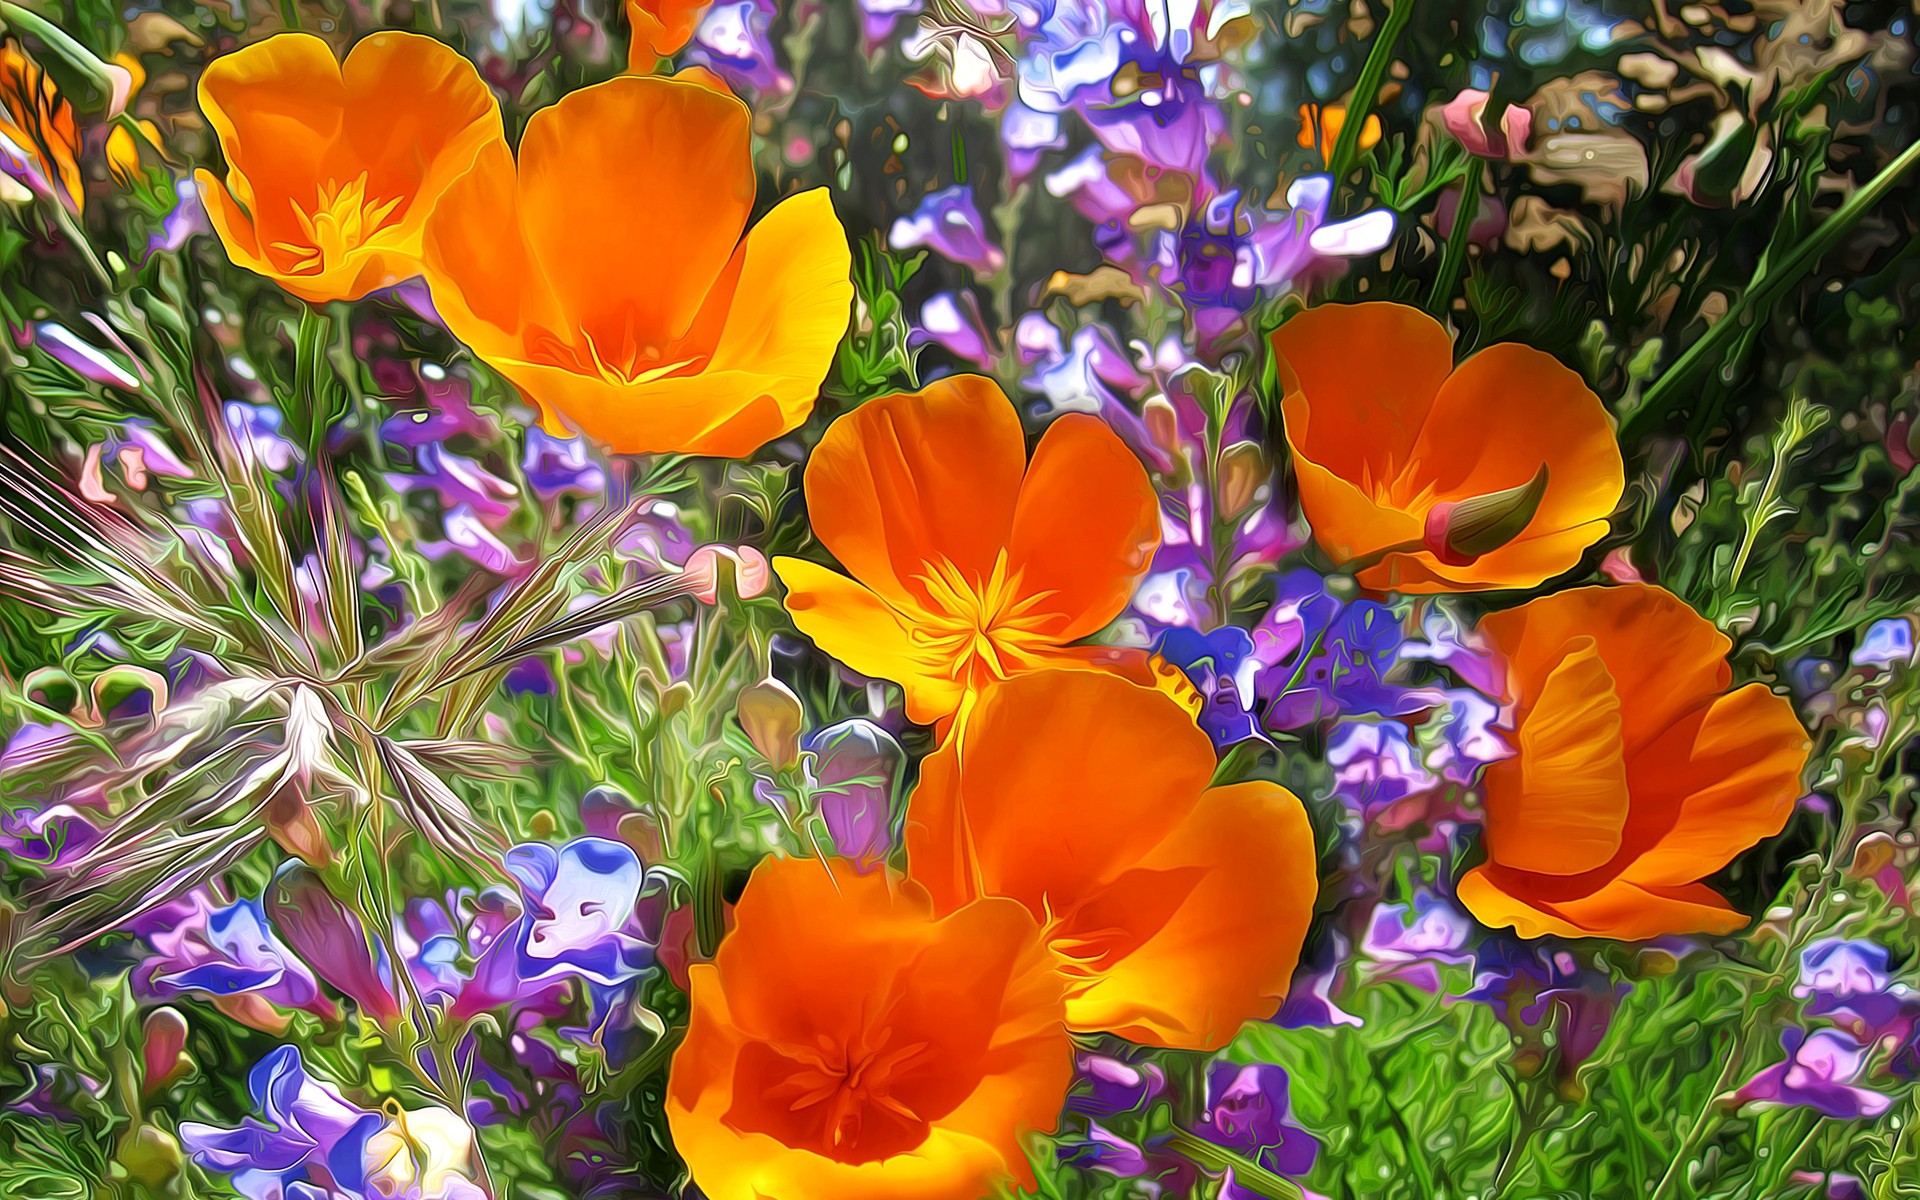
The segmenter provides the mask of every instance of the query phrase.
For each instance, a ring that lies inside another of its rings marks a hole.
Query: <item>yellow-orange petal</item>
[[[672,56],[691,39],[712,0],[626,0],[625,8],[631,31],[629,71],[635,74],[651,74],[658,59]]]
[[[1483,350],[1462,363],[1443,383],[1391,490],[1397,495],[1459,501],[1525,484],[1545,465],[1549,473],[1546,491],[1532,520],[1513,541],[1464,565],[1435,564],[1432,571],[1454,589],[1530,587],[1574,567],[1587,546],[1600,538],[1624,488],[1624,467],[1611,421],[1602,402],[1576,373],[1537,349],[1506,342]]]
[[[738,284],[712,296],[696,324],[713,326],[717,340],[702,367],[679,374],[651,375],[628,381],[583,368],[585,364],[534,361],[522,356],[538,354],[537,345],[514,350],[502,357],[474,348],[522,387],[547,415],[549,426],[582,430],[618,453],[672,452],[741,458],[805,421],[846,327],[851,300],[850,257],[844,234],[824,189],[815,189],[778,204],[744,239],[728,272]],[[465,270],[480,289],[489,287],[484,272]],[[451,316],[448,327],[461,331]]]
[[[1315,841],[1302,803],[1277,783],[1251,782],[1210,789],[1188,816],[1149,857],[1154,869],[1131,874],[1110,885],[1082,917],[1124,935],[1145,934],[1120,957],[1105,965],[1068,999],[1068,1022],[1077,1031],[1108,1031],[1142,1044],[1211,1052],[1230,1042],[1245,1021],[1269,1018],[1285,994],[1311,919],[1317,888]],[[1198,872],[1175,910],[1163,920],[1157,919],[1153,889],[1185,871]]]
[[[1009,563],[1034,616],[1045,618],[1035,629],[1055,641],[1070,641],[1092,634],[1110,622],[1125,606],[1159,543],[1159,509],[1151,482],[1136,456],[1102,420],[1086,414],[1068,414],[1057,419],[1041,437],[1018,494],[1009,546]]]
[[[275,35],[213,59],[202,72],[198,84],[199,107],[217,136],[229,168],[228,182],[237,205],[262,219],[279,222],[280,213],[260,214],[259,203],[262,198],[310,200],[328,167],[344,121],[344,92],[340,67],[327,43],[311,34],[292,32]]]
[[[1405,511],[1376,501],[1354,484],[1303,456],[1289,431],[1288,439],[1294,458],[1296,489],[1318,545],[1335,561],[1343,564],[1370,557],[1391,546],[1418,542],[1424,534],[1424,521]],[[1366,587],[1382,590],[1406,590],[1400,584],[1415,578],[1402,565],[1415,561],[1412,556],[1394,552],[1357,576]]]
[[[1722,868],[1739,853],[1782,830],[1803,790],[1802,778],[1811,743],[1789,703],[1757,682],[1723,696],[1676,724],[1642,748],[1629,766],[1635,809],[1646,813],[1645,835],[1653,840],[1622,872],[1625,879],[1648,885],[1677,885],[1697,880]]]
[[[435,308],[451,332],[484,360],[512,377],[511,363],[528,358],[527,340],[534,331],[554,329],[561,324],[558,308],[522,236],[515,164],[511,149],[500,139],[481,148],[468,171],[451,183],[432,212],[424,230],[422,260]]]
[[[739,100],[672,77],[621,76],[568,94],[530,119],[519,151],[519,202],[527,242],[576,334],[596,358],[631,377],[670,364],[666,352],[687,332],[736,249],[755,199],[749,112]]]
[[[1547,676],[1519,728],[1517,755],[1490,766],[1484,783],[1486,845],[1490,860],[1517,870],[1554,875],[1577,875],[1606,865],[1621,846],[1630,807],[1627,769],[1621,737],[1621,698],[1591,639],[1580,639]]]
[[[965,688],[951,675],[951,664],[941,656],[929,653],[915,637],[909,618],[863,584],[812,562],[780,556],[771,563],[787,592],[784,603],[797,628],[827,654],[862,674],[899,683],[906,695],[909,719],[929,724],[953,712],[961,703]]]
[[[1071,1046],[1063,1024],[1062,983],[1052,970],[1032,916],[1012,901],[986,900],[937,919],[924,892],[890,871],[860,873],[839,861],[769,860],[756,869],[736,910],[736,924],[713,963],[692,968],[692,1017],[670,1072],[666,1110],[674,1142],[702,1191],[715,1200],[955,1199],[986,1194],[1004,1179],[1026,1176],[1022,1139],[1053,1127],[1071,1075]],[[821,1067],[858,1060],[872,1096],[853,1088],[846,1101],[867,1106],[849,1141],[832,1139],[819,1119],[833,1098],[818,1094]]]
[[[1412,447],[1438,391],[1452,369],[1452,342],[1443,326],[1419,309],[1383,301],[1350,305],[1326,304],[1299,313],[1273,332],[1271,342],[1281,386],[1287,438],[1294,453],[1365,490],[1388,483]]]
[[[1747,924],[1748,918],[1729,907],[1722,896],[1703,884],[1660,887],[1644,886],[1622,879],[1612,880],[1586,896],[1549,902],[1535,898],[1525,885],[1525,879],[1483,867],[1472,868],[1460,879],[1457,894],[1462,904],[1482,924],[1493,928],[1512,927],[1523,939],[1547,936],[1607,938],[1629,942],[1670,935],[1731,932]]]
[[[1728,688],[1732,675],[1725,659],[1732,643],[1710,623],[1666,590],[1644,583],[1609,587],[1585,587],[1559,592],[1483,618],[1477,627],[1506,664],[1508,696],[1523,705],[1575,638],[1590,637],[1613,679],[1621,702],[1622,739],[1630,762],[1641,746]]]
[[[834,422],[813,451],[804,474],[808,513],[817,537],[855,577],[895,603],[926,604],[928,564],[951,563],[970,579],[987,578],[1007,543],[1026,462],[1024,438],[1016,410],[994,382],[979,375],[958,375],[936,381],[919,392],[895,394],[867,401]]]
[[[906,841],[910,875],[925,886],[943,912],[983,894],[1012,897],[1039,915],[1076,905],[1122,873],[1148,861],[1149,853],[1194,809],[1211,778],[1216,758],[1210,741],[1184,709],[1161,691],[1100,671],[1043,669],[986,689],[940,749],[926,759],[908,810]]]

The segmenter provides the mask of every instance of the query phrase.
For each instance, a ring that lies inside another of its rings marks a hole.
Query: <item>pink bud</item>
[[[735,593],[743,599],[756,597],[766,592],[771,578],[768,560],[758,549],[750,546],[735,547],[716,543],[699,547],[689,556],[684,569],[693,587],[692,594],[703,603],[714,604],[718,598],[719,560],[724,557],[733,564]]]
[[[173,1007],[162,1007],[149,1012],[142,1025],[142,1034],[143,1092],[150,1095],[162,1090],[185,1070],[188,1064],[184,1052],[188,1028],[185,1017]]]
[[[1525,152],[1530,139],[1532,118],[1529,109],[1509,104],[1499,116],[1497,127],[1491,122],[1487,110],[1491,94],[1477,89],[1466,89],[1442,107],[1442,117],[1448,131],[1471,153],[1479,157],[1493,159],[1508,159]]]

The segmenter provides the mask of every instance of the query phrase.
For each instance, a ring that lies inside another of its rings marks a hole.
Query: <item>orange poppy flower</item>
[[[688,43],[712,0],[626,0],[625,8],[631,31],[629,71],[636,74],[651,74],[659,59],[672,56]]]
[[[1112,1032],[1140,1043],[1192,1050],[1215,1050],[1230,1041],[1245,1021],[1270,1017],[1287,990],[1311,916],[1317,886],[1315,844],[1302,803],[1278,784],[1257,782],[1212,787],[1216,753],[1190,713],[1160,691],[1105,672],[1053,670],[1028,674],[986,690],[943,746],[923,762],[921,779],[908,804],[906,839],[909,877],[926,888],[940,911],[951,911],[987,895],[1016,899],[1045,924],[1044,936],[1069,983],[1066,1022],[1077,1032]]]
[[[1309,103],[1300,105],[1299,112],[1301,127],[1297,135],[1297,145],[1307,149],[1318,148],[1324,162],[1330,162],[1332,153],[1345,122],[1347,110],[1344,105],[1321,105]],[[1357,144],[1358,149],[1368,149],[1379,143],[1383,128],[1379,116],[1370,113],[1363,123]]]
[[[49,195],[57,190],[77,213],[84,206],[84,186],[78,163],[80,137],[73,109],[41,67],[16,42],[0,42],[0,157],[19,162]]]
[[[956,712],[965,696],[985,683],[1044,665],[1086,660],[1093,651],[1068,645],[1099,630],[1122,611],[1158,544],[1159,515],[1151,484],[1140,462],[1105,424],[1089,414],[1067,414],[1048,427],[1028,464],[1019,415],[997,385],[982,376],[962,375],[937,381],[920,392],[871,400],[832,423],[805,469],[805,492],[815,533],[854,578],[791,557],[774,560],[795,625],[827,652],[859,672],[901,683],[911,719],[928,724]]]
[[[1030,1187],[1033,1180],[1020,1143],[1030,1131],[1052,1131],[1071,1080],[1071,1042],[1062,1022],[1062,989],[1028,912],[1008,900],[987,900],[938,918],[925,891],[891,871],[858,872],[848,863],[768,859],[756,869],[735,910],[737,923],[710,964],[693,965],[688,1031],[672,1062],[665,1109],[673,1139],[701,1192],[715,1200],[976,1200],[1009,1176]]]
[[[1454,368],[1450,338],[1440,323],[1411,306],[1376,302],[1318,307],[1295,316],[1271,335],[1283,393],[1282,412],[1302,505],[1319,545],[1372,589],[1424,593],[1530,587],[1574,567],[1587,547],[1601,537],[1625,487],[1623,463],[1605,407],[1578,375],[1544,353],[1511,342],[1488,347]]]
[[[367,36],[340,63],[323,40],[300,32],[279,34],[219,58],[207,67],[199,83],[200,105],[219,140],[229,171],[223,183],[203,169],[195,173],[211,222],[234,261],[313,303],[352,298],[420,273],[420,241],[428,215],[449,183],[470,167],[483,146],[501,141],[502,130],[498,104],[470,62],[437,40],[410,33],[387,31]]]
[[[1596,936],[1635,941],[1670,934],[1732,931],[1747,921],[1701,880],[1785,824],[1798,798],[1810,742],[1788,703],[1757,682],[1730,692],[1729,640],[1675,596],[1649,584],[1564,591],[1482,619],[1479,627],[1503,662],[1517,754],[1488,768],[1484,781],[1486,862],[1462,878],[1458,896],[1484,925],[1513,927],[1523,936]]]
[[[847,325],[852,292],[849,245],[824,187],[776,204],[743,238],[755,193],[748,110],[739,100],[696,79],[624,76],[573,92],[530,118],[516,159],[497,142],[442,202],[426,235],[426,258],[436,306],[451,330],[541,407],[551,431],[565,432],[561,416],[620,453],[677,452],[733,457],[745,455],[805,420]]]

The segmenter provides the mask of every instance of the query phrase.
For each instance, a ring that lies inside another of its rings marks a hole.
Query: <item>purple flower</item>
[[[1267,727],[1290,731],[1341,715],[1406,716],[1428,709],[1443,698],[1437,689],[1405,686],[1391,678],[1402,659],[1406,639],[1400,620],[1389,606],[1363,600],[1341,602],[1327,591],[1324,579],[1303,568],[1280,578],[1276,604],[1253,631],[1261,659],[1282,669],[1264,673],[1260,690],[1272,700],[1266,714]]]
[[[275,926],[299,956],[328,983],[352,999],[365,1015],[382,1024],[389,1024],[401,1014],[383,949],[369,939],[358,917],[330,892],[316,873],[295,860],[282,867],[267,887],[265,907]]]
[[[1163,632],[1154,643],[1153,652],[1182,670],[1204,700],[1198,722],[1219,748],[1252,739],[1264,739],[1254,712],[1254,680],[1260,668],[1250,634],[1237,626],[1225,626],[1208,633],[1182,625]]]
[[[79,810],[69,804],[57,803],[38,809],[29,807],[0,813],[0,851],[23,863],[30,863],[49,870],[61,870],[101,841],[102,831]]]
[[[141,379],[110,355],[57,322],[40,322],[32,327],[34,343],[47,354],[82,378],[98,384],[109,385],[128,391],[137,392],[141,386]]]
[[[1733,1095],[1736,1103],[1754,1103],[1764,1106],[1807,1107],[1834,1118],[1872,1117],[1885,1112],[1893,1103],[1887,1095],[1856,1085],[1868,1051],[1843,1033],[1827,1029],[1810,1033],[1791,1027],[1781,1036],[1788,1058],[1760,1071]]]
[[[993,275],[1006,265],[1005,254],[994,243],[968,184],[956,184],[923,196],[913,214],[894,221],[889,234],[889,244],[897,250],[925,247],[956,263],[969,267],[981,275]]]
[[[1405,726],[1395,721],[1353,720],[1338,724],[1327,742],[1326,761],[1333,769],[1336,795],[1368,818],[1406,798],[1432,790],[1440,781],[1425,768]]]
[[[1421,888],[1409,903],[1380,904],[1375,908],[1361,949],[1369,959],[1386,967],[1378,976],[1403,979],[1433,994],[1441,991],[1437,965],[1459,965],[1472,962],[1472,955],[1463,952],[1472,927],[1467,917],[1445,898]]]
[[[272,1200],[304,1194],[293,1189],[302,1184],[315,1185],[306,1196],[364,1195],[370,1183],[366,1163],[370,1143],[384,1123],[380,1116],[352,1105],[331,1086],[309,1076],[297,1048],[282,1045],[260,1061],[249,1075],[249,1092],[264,1120],[250,1117],[233,1130],[191,1121],[180,1124],[180,1141],[202,1168],[231,1173],[234,1189],[249,1200]]]
[[[913,345],[936,344],[962,360],[984,367],[991,366],[994,358],[993,335],[988,331],[977,300],[970,291],[936,293],[922,307],[919,321],[909,333],[909,343]]]
[[[1420,730],[1428,747],[1425,757],[1426,765],[1448,781],[1464,785],[1473,784],[1485,766],[1512,756],[1513,750],[1499,727],[1500,707],[1479,693],[1465,689],[1446,689],[1442,704]]]
[[[455,1002],[455,1016],[467,1016],[511,1000],[539,994],[570,978],[609,989],[632,981],[651,963],[651,948],[631,931],[645,871],[631,847],[598,837],[581,837],[560,847],[528,842],[506,852],[505,865],[521,887],[521,913],[511,930],[501,935],[477,958],[472,979]]]
[[[1320,1149],[1318,1139],[1288,1122],[1289,1096],[1288,1078],[1284,1069],[1268,1064],[1239,1064],[1216,1060],[1207,1072],[1205,1109],[1197,1133],[1216,1144],[1240,1154],[1277,1174],[1299,1176],[1309,1173]]]
[[[1008,103],[1001,116],[1000,127],[1001,139],[1007,150],[1007,168],[1012,181],[1016,183],[1031,175],[1045,151],[1064,149],[1067,143],[1057,114],[1034,109],[1016,99]]]
[[[895,739],[872,721],[856,717],[814,733],[805,747],[814,753],[815,803],[838,853],[864,866],[884,865],[898,843],[898,827],[895,800],[898,784],[906,766],[906,755]]]
[[[1107,1055],[1083,1053],[1076,1056],[1076,1079],[1067,1101],[1067,1108],[1094,1117],[1109,1117],[1141,1111],[1164,1093],[1167,1084],[1164,1072],[1154,1063],[1144,1061],[1136,1065]]]
[[[1914,631],[1912,621],[1906,618],[1888,618],[1873,623],[1852,653],[1851,662],[1857,667],[1871,667],[1883,672],[1892,670],[1895,666],[1911,664],[1915,657]]]
[[[180,1124],[181,1142],[201,1167],[231,1174],[232,1188],[248,1200],[486,1200],[485,1193],[468,1178],[473,1148],[472,1130],[461,1118],[445,1109],[432,1107],[383,1115],[353,1105],[332,1086],[309,1075],[296,1047],[282,1046],[265,1056],[249,1074],[249,1091],[261,1118],[249,1117],[232,1129],[191,1121]]]
[[[1089,1121],[1083,1134],[1063,1136],[1058,1142],[1058,1154],[1063,1163],[1085,1170],[1096,1170],[1121,1178],[1137,1178],[1149,1173],[1154,1167],[1147,1154],[1140,1146],[1108,1130],[1096,1122]]]
[[[1378,209],[1341,222],[1327,222],[1333,184],[1327,176],[1308,176],[1289,185],[1285,214],[1245,205],[1237,188],[1206,195],[1179,230],[1162,230],[1155,239],[1150,276],[1180,295],[1194,315],[1197,334],[1204,345],[1227,331],[1265,296],[1328,269],[1335,260],[1379,254],[1391,241],[1395,225],[1392,213]]]
[[[385,477],[390,487],[402,493],[418,490],[430,490],[438,495],[443,508],[449,510],[465,507],[489,526],[496,526],[513,513],[518,494],[518,488],[488,471],[475,460],[447,451],[440,443],[428,443],[414,448],[415,474],[387,473]]]
[[[135,971],[135,985],[150,994],[164,997],[193,991],[219,997],[252,993],[279,1007],[304,1009],[329,1018],[337,1014],[332,1002],[324,997],[311,970],[276,936],[259,901],[243,900],[217,910],[197,893],[196,910],[189,919],[148,935],[155,953]]]
[[[1800,956],[1799,979],[1792,994],[1808,1000],[1807,1015],[1826,1017],[1842,1025],[1864,1042],[1884,1035],[1903,1036],[1912,1025],[1920,1001],[1906,985],[1892,982],[1888,971],[1889,953],[1885,947],[1864,939],[1826,938],[1807,947]]]
[[[268,474],[285,473],[300,456],[293,442],[282,431],[286,419],[278,408],[229,400],[224,407],[225,418],[231,435],[246,459]]]
[[[586,438],[558,438],[536,427],[528,427],[522,469],[530,488],[538,499],[549,501],[567,494],[589,497],[603,496],[607,488],[606,472],[595,458]]]
[[[523,566],[522,562],[488,527],[485,521],[469,506],[463,504],[451,509],[442,518],[445,540],[422,542],[415,548],[425,556],[436,561],[451,553],[458,553],[495,574],[513,574]]]
[[[160,230],[149,238],[148,253],[161,252],[176,252],[183,248],[191,237],[197,234],[212,231],[194,179],[182,176],[175,183],[176,203],[165,219]]]
[[[793,79],[779,68],[769,32],[778,8],[774,0],[720,0],[708,9],[687,51],[687,61],[708,67],[725,79],[734,90],[776,95],[792,90]]]

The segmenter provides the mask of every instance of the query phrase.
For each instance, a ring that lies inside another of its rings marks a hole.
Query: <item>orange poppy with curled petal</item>
[[[1115,1033],[1140,1043],[1208,1051],[1227,1044],[1244,1022],[1271,1016],[1288,987],[1309,922],[1317,889],[1315,843],[1301,801],[1275,783],[1258,782],[1212,787],[1215,751],[1188,711],[1160,691],[1105,672],[1049,669],[988,688],[943,745],[923,763],[921,779],[909,802],[906,841],[909,877],[925,887],[943,912],[990,895],[1016,899],[1045,924],[1045,938],[1069,983],[1066,1020],[1074,1031]]]
[[[84,185],[79,166],[80,135],[72,106],[59,92],[50,76],[13,40],[0,41],[0,157],[49,195],[57,194],[77,212],[84,207]]]
[[[198,88],[201,107],[218,138],[229,169],[224,183],[203,169],[195,174],[211,221],[233,260],[311,302],[357,298],[372,290],[419,274],[422,229],[448,183],[472,166],[481,148],[503,138],[498,104],[470,62],[437,40],[410,33],[385,30],[362,39],[340,63],[323,40],[303,33],[282,33],[218,58],[205,69]]]
[[[1292,318],[1271,336],[1283,392],[1282,411],[1301,502],[1318,544],[1372,589],[1424,593],[1530,587],[1572,568],[1603,533],[1624,488],[1624,465],[1604,406],[1578,375],[1544,353],[1511,342],[1490,346],[1454,368],[1450,338],[1442,325],[1416,308],[1384,302],[1317,306]],[[1481,553],[1449,553],[1429,535],[1433,520],[1455,505],[1526,487],[1545,469],[1545,489],[1525,525]]]
[[[1159,516],[1152,487],[1140,462],[1105,424],[1089,414],[1068,414],[1052,422],[1028,463],[1019,415],[995,383],[981,376],[963,375],[937,381],[920,392],[871,400],[834,422],[810,456],[804,486],[814,532],[854,578],[800,559],[775,559],[795,624],[827,652],[861,673],[901,683],[912,719],[927,724],[953,714],[969,693],[994,680],[1050,664],[1085,661],[1093,651],[1069,645],[1108,624],[1124,607],[1158,543]]]
[[[748,110],[739,100],[696,79],[624,76],[575,91],[530,118],[516,157],[496,141],[442,201],[427,232],[425,254],[435,305],[451,330],[541,407],[551,430],[565,432],[561,417],[621,453],[680,452],[738,458],[805,420],[846,328],[852,294],[849,245],[824,187],[786,198],[743,235],[756,196]]]
[[[1479,627],[1503,663],[1516,755],[1489,767],[1484,780],[1486,862],[1463,877],[1457,894],[1478,919],[1490,926],[1512,926],[1523,936],[1596,936],[1635,941],[1670,934],[1732,931],[1747,921],[1701,880],[1783,826],[1797,801],[1810,743],[1787,701],[1757,683],[1730,691],[1729,640],[1675,596],[1655,586],[1575,588],[1484,618]]]
[[[625,8],[631,32],[629,71],[636,74],[650,74],[660,58],[672,56],[691,39],[712,0],[626,0]]]
[[[1032,1186],[1022,1138],[1054,1127],[1071,1078],[1071,1043],[1063,1022],[1062,985],[1038,939],[1037,923],[1018,903],[989,899],[940,917],[924,891],[888,869],[860,874],[845,861],[766,860],[756,869],[734,911],[736,923],[712,963],[691,967],[691,1010],[686,1037],[672,1061],[666,1109],[673,1140],[701,1191],[714,1200],[975,1200],[1009,1177]]]

